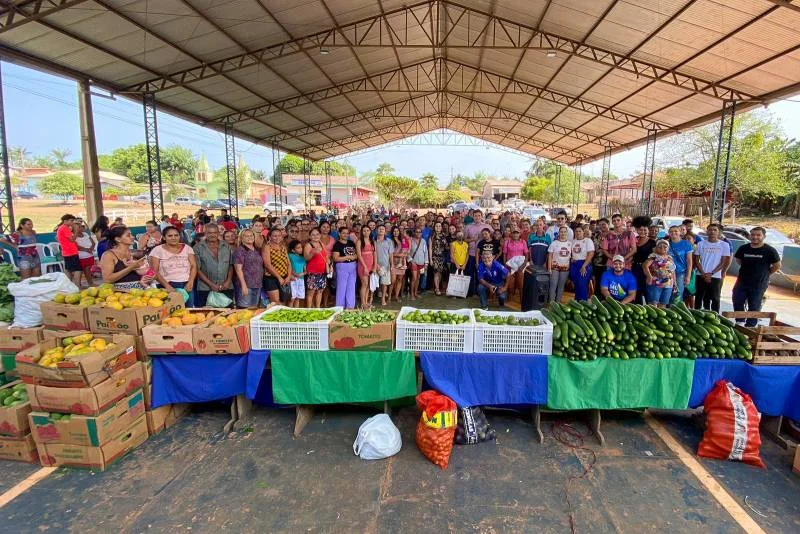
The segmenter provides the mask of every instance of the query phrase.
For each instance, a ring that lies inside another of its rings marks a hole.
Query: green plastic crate
[[[17,355],[13,354],[4,353],[0,355],[0,370],[5,371],[11,371],[15,370],[16,366],[15,357]]]

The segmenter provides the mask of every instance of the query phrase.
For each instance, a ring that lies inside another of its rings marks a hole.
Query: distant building
[[[492,199],[498,202],[502,202],[510,198],[516,198],[520,196],[523,182],[519,180],[507,179],[489,179],[484,184],[482,192],[482,198],[486,200]]]
[[[83,177],[83,169],[73,169],[61,171],[44,168],[26,168],[24,172],[16,175],[20,179],[21,183],[19,190],[29,191],[35,193],[40,194],[39,185],[43,179],[58,172],[64,172],[73,175]],[[110,171],[99,170],[101,191],[104,193],[111,190],[120,189],[131,182],[129,178]]]
[[[198,199],[209,200],[228,199],[228,189],[227,176],[225,175],[218,177],[208,163],[204,154],[201,154],[195,176],[195,188]],[[238,173],[249,180],[251,175],[249,168],[240,154],[236,167]],[[251,185],[245,193],[244,199],[253,197]]]
[[[358,184],[357,177],[339,176],[330,176],[331,199],[327,198],[327,183],[325,175],[310,175],[308,183],[308,189],[309,203],[313,205],[321,205],[330,201],[351,205],[357,203],[373,203],[377,201],[377,194],[374,189]],[[304,175],[298,174],[283,174],[281,180],[286,189],[287,202],[296,205],[304,205],[306,185],[304,179]]]

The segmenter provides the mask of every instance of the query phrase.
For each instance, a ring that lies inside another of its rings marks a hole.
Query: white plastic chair
[[[2,251],[3,258],[5,262],[13,266],[14,271],[18,273],[21,272],[15,261],[14,254],[10,250],[3,248]]]
[[[52,252],[54,256],[58,258],[63,259],[61,248],[59,243],[57,242],[49,242],[51,243],[47,243],[47,245]]]
[[[54,252],[51,246],[41,243],[36,243],[36,249],[40,259],[43,273],[50,272],[50,268],[58,268],[61,272],[65,272],[65,267],[63,259]]]

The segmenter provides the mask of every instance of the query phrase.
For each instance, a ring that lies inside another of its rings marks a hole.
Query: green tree
[[[443,197],[434,187],[420,186],[414,188],[408,199],[408,204],[414,207],[425,208],[437,207],[442,202]]]
[[[30,155],[30,151],[24,147],[18,146],[12,146],[8,151],[9,157],[12,164],[18,167],[23,168],[28,166]]]
[[[166,171],[172,178],[175,183],[183,184],[187,185],[193,183],[197,169],[197,159],[190,149],[177,145],[170,145],[160,149],[160,160],[162,173]]]
[[[67,159],[71,154],[71,150],[64,148],[56,148],[51,150],[50,154],[53,160],[55,166],[60,169],[67,168],[69,165]]]
[[[420,179],[420,184],[422,187],[431,188],[435,190],[438,189],[438,180],[434,174],[430,173],[425,173]]]
[[[787,178],[787,143],[778,124],[768,112],[754,111],[735,117],[731,147],[729,189],[741,205],[752,207],[760,206],[769,207],[773,201],[789,193],[792,189],[792,183]],[[712,189],[720,124],[710,124],[664,141],[661,163],[668,166],[665,177],[657,181],[657,190],[663,192],[675,192],[687,195],[700,195]]]
[[[237,189],[238,198],[241,200],[246,198],[252,182],[250,171],[248,166],[246,164],[242,165],[238,165],[236,169]],[[214,174],[215,181],[219,181],[223,184],[227,184],[227,167],[223,166],[216,170]],[[221,196],[227,197],[227,189],[223,188],[221,191]]]
[[[193,181],[197,168],[197,160],[191,150],[176,144],[160,148],[160,158],[162,181],[170,180],[177,184],[189,185]],[[104,166],[110,164],[111,170],[116,173],[128,177],[137,182],[145,183],[149,181],[146,145],[142,144],[115,149],[108,159],[104,158]]]
[[[418,186],[416,181],[410,178],[393,176],[379,176],[375,178],[375,187],[381,200],[386,203],[399,207],[405,205]]]
[[[578,203],[582,201],[582,194],[578,187],[578,179],[573,169],[566,166],[561,166],[559,178],[559,164],[550,160],[536,158],[526,173],[526,180],[521,191],[521,195],[523,199],[559,205],[568,205],[574,202],[576,194]]]
[[[267,172],[261,169],[253,169],[251,172],[251,176],[252,180],[257,181],[262,181],[267,182],[271,181],[270,176]]]
[[[800,217],[800,141],[793,140],[788,145],[786,149],[786,177],[788,182],[793,189],[793,193],[789,194],[786,199],[784,213],[789,214],[795,217]]]
[[[114,171],[112,160],[112,156],[109,154],[99,154],[98,157],[98,165],[100,170],[109,171]]]
[[[470,176],[459,174],[454,175],[447,186],[447,189],[454,190],[458,190],[462,188],[466,188],[480,193],[489,177],[487,172],[481,170],[476,172],[473,176]]]
[[[84,181],[82,176],[63,172],[57,172],[42,179],[39,185],[39,189],[42,193],[55,196],[62,197],[64,204],[68,203],[69,197],[84,194]]]

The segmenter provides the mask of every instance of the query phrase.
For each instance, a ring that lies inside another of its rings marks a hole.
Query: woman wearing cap
[[[677,287],[676,280],[676,269],[675,264],[669,252],[670,245],[668,241],[662,239],[657,241],[654,251],[644,263],[643,267],[646,280],[646,289],[647,303],[653,305],[660,307],[666,307],[670,302]]]

